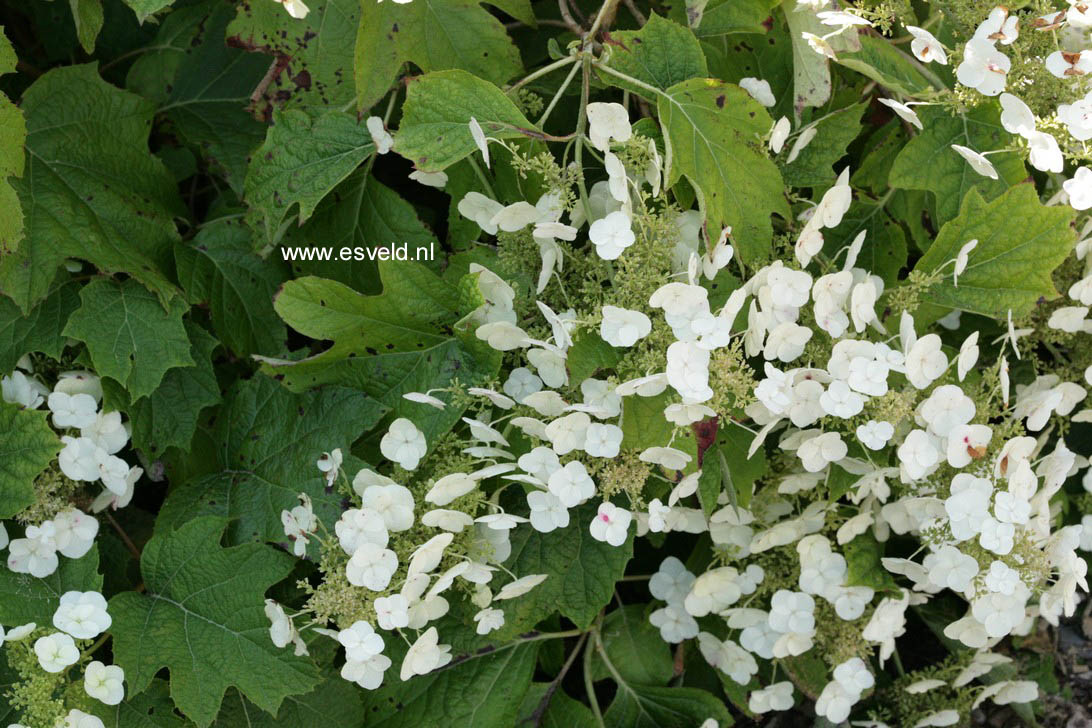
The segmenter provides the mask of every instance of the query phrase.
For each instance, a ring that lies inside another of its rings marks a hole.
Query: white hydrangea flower
[[[76,646],[72,637],[67,634],[59,632],[38,638],[34,643],[33,649],[40,665],[46,672],[55,674],[76,663],[79,659],[80,651]]]
[[[617,103],[602,103],[596,102],[587,104],[586,110],[588,125],[588,136],[593,146],[603,152],[609,151],[611,140],[621,143],[628,141],[632,135],[632,128],[629,121],[629,116],[625,107]]]
[[[818,472],[826,468],[828,464],[839,461],[846,457],[848,450],[846,445],[838,432],[817,433],[801,443],[797,451],[797,455],[800,459],[803,466],[808,472]]]
[[[950,147],[963,158],[971,167],[976,173],[994,180],[998,180],[998,174],[992,163],[982,154],[962,145],[954,144]]]
[[[305,19],[309,12],[309,7],[301,0],[273,0],[282,5],[287,13],[294,19]],[[394,1],[399,3],[399,0]]]
[[[772,684],[766,688],[754,691],[750,695],[748,701],[748,708],[754,713],[760,714],[775,711],[786,711],[791,709],[795,703],[793,695],[793,684],[789,680]]]
[[[1045,61],[1045,66],[1051,74],[1061,79],[1068,79],[1075,76],[1082,76],[1092,72],[1092,52],[1086,51],[1070,52],[1059,50],[1049,54]]]
[[[52,414],[52,425],[58,429],[75,428],[75,429],[91,427],[95,423],[98,413],[98,404],[95,398],[88,394],[80,393],[71,395],[55,390],[47,399],[47,405]]]
[[[380,441],[380,449],[383,456],[397,463],[406,470],[414,470],[427,451],[427,446],[424,435],[411,421],[405,418],[398,418],[392,422],[387,432]]]
[[[397,557],[394,551],[385,548],[374,543],[366,542],[359,545],[346,566],[346,577],[350,584],[367,588],[373,591],[382,591],[386,589],[397,567]]]
[[[118,705],[124,697],[124,672],[121,667],[114,665],[108,666],[96,659],[87,665],[84,676],[84,687],[87,695],[107,705]]]
[[[937,551],[926,556],[923,564],[928,573],[930,583],[940,588],[947,588],[957,592],[965,592],[970,586],[972,581],[979,572],[978,562],[972,557],[962,553],[958,548],[949,544],[943,546]]]
[[[669,604],[652,612],[649,617],[650,624],[659,629],[661,637],[665,642],[675,644],[697,636],[699,632],[698,622],[679,604]]]
[[[549,477],[548,484],[549,491],[567,508],[575,507],[595,495],[595,483],[587,473],[585,466],[579,461],[573,460],[557,470]]]
[[[99,530],[99,524],[96,519],[74,508],[68,508],[56,514],[52,520],[54,533],[53,538],[57,551],[68,558],[79,559],[89,551]]]
[[[944,48],[936,38],[927,30],[914,26],[907,26],[906,30],[914,37],[911,43],[911,51],[918,60],[924,63],[936,62],[942,65],[947,65],[948,59]]]
[[[739,79],[738,85],[746,91],[756,101],[763,106],[768,107],[772,107],[776,105],[776,99],[773,94],[769,82],[765,80],[752,77]]]
[[[61,596],[59,605],[53,616],[52,622],[55,627],[77,639],[92,639],[108,629],[113,621],[107,611],[107,602],[101,593],[92,591],[85,592],[69,591]]]
[[[629,347],[646,336],[651,332],[651,320],[644,314],[638,311],[629,310],[609,305],[602,307],[602,320],[600,328],[600,334],[604,341],[615,347]]]
[[[791,131],[791,123],[787,117],[783,116],[775,122],[770,132],[769,145],[770,149],[775,155],[780,153]]]
[[[598,510],[589,527],[592,537],[597,540],[605,542],[612,546],[620,546],[626,542],[629,526],[633,519],[632,513],[609,502],[600,503]]]
[[[884,421],[869,420],[866,424],[860,425],[856,428],[856,434],[861,443],[871,450],[879,450],[886,446],[894,434],[894,428],[891,423]]]
[[[38,526],[27,526],[23,538],[13,539],[8,545],[7,568],[16,573],[27,573],[40,579],[52,574],[58,568],[57,545],[55,539],[55,527],[51,521],[46,521]]]
[[[634,243],[636,238],[631,226],[630,216],[622,210],[611,212],[604,217],[593,222],[589,230],[589,239],[593,244],[599,257],[605,260],[615,260],[621,255],[623,251]]]
[[[89,714],[77,709],[72,709],[65,715],[61,728],[105,728],[103,721],[96,716]],[[286,4],[291,2],[295,5],[303,5],[299,0],[284,0]]]

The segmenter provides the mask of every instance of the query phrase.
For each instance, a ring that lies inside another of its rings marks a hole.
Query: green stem
[[[528,83],[578,60],[579,56],[572,55],[547,65],[531,73],[508,88],[505,93],[510,95],[514,92]]]
[[[900,676],[904,676],[906,674],[905,672],[897,649],[894,649],[892,653],[893,655],[896,668]]]
[[[106,632],[101,635],[93,644],[81,652],[80,658],[81,660],[91,655],[107,641],[111,636],[109,632]]]
[[[554,639],[560,639],[580,636],[586,633],[585,630],[575,629],[565,631],[537,633],[526,637],[515,640],[512,642],[521,643]]]
[[[585,35],[585,41],[584,45],[586,46],[589,39],[593,39],[604,19],[607,13],[617,5],[619,0],[606,0],[600,8],[589,31]]]
[[[636,698],[636,694],[628,684],[622,677],[608,657],[605,650],[600,633],[597,629],[592,636],[596,650],[610,674],[617,684],[619,689],[624,690],[630,693]]]
[[[624,73],[618,71],[597,60],[594,65],[600,71],[648,92],[651,98],[661,96],[665,98],[671,98],[659,89]]]
[[[577,181],[580,198],[584,211],[586,220],[591,224],[592,218],[592,211],[589,203],[582,160],[584,133],[587,122],[586,110],[590,91],[590,70],[591,62],[590,57],[585,56],[582,63],[583,73],[580,108],[579,106],[574,158],[577,168]]]
[[[581,67],[581,64],[575,64],[553,97],[542,115],[536,125],[539,129],[543,129],[544,124],[560,100],[561,97]]]
[[[491,184],[478,164],[473,157],[467,157],[466,159],[472,168],[488,194],[489,197],[495,200],[496,196]]]
[[[583,675],[585,688],[589,703],[597,723],[601,728],[605,728],[605,724],[601,710],[595,692],[592,677],[592,650],[589,645],[584,651],[583,666]],[[598,637],[597,630],[593,639]]]

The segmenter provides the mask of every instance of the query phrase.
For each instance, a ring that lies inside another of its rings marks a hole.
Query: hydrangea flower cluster
[[[960,145],[951,145],[976,173],[997,180],[998,172],[986,156],[1017,148],[1026,149],[1028,161],[1038,171],[1062,175],[1067,157],[1082,162],[1088,158],[1084,142],[1092,136],[1092,95],[1085,94],[1082,78],[1092,70],[1092,21],[1085,3],[1071,2],[1042,16],[1029,9],[1019,13],[1002,6],[991,9],[986,17],[960,16],[959,22],[973,21],[972,33],[958,49],[961,58],[954,71],[963,92],[999,98],[1002,110],[1001,125],[1016,138],[1010,147],[982,152]],[[1076,211],[1092,208],[1092,168],[1077,166],[1069,179],[1058,178],[1058,200],[1066,200]],[[948,65],[947,53],[942,43],[927,30],[911,26],[913,55],[922,63]],[[1020,95],[1028,95],[1029,87],[1046,88],[1043,75],[1057,79],[1045,100],[1033,99],[1036,111]],[[908,104],[891,106],[902,117],[920,127],[920,122]],[[1023,48],[1018,44],[1022,31],[1038,36]],[[1013,53],[1021,62],[1020,75],[1013,79]]]
[[[15,517],[25,525],[24,535],[10,539],[5,526],[0,522],[0,549],[7,547],[7,569],[43,579],[57,570],[60,557],[79,559],[91,549],[99,528],[98,519],[75,506],[84,502],[92,513],[127,506],[144,471],[119,455],[130,440],[130,429],[120,413],[102,408],[103,391],[99,378],[89,371],[65,371],[58,374],[52,390],[35,376],[30,358],[24,357],[16,370],[0,379],[4,401],[26,410],[46,409],[49,414],[48,421],[60,436],[61,448],[54,467],[40,475],[35,485],[37,503]],[[93,497],[85,498],[82,493],[83,484],[100,485],[102,489]]]
[[[438,628],[428,625],[446,616],[451,608],[446,594],[462,592],[478,610],[472,617],[479,635],[486,635],[504,625],[504,611],[490,605],[521,596],[540,584],[546,575],[515,576],[494,594],[489,585],[498,571],[510,573],[500,565],[510,555],[509,531],[529,519],[506,512],[494,501],[483,500],[479,482],[514,470],[515,466],[499,463],[508,443],[498,431],[478,420],[464,418],[474,439],[462,449],[460,461],[473,464],[421,482],[413,473],[427,452],[425,436],[408,418],[397,418],[380,441],[381,454],[400,469],[415,490],[373,470],[360,469],[349,484],[343,469],[343,454],[337,449],[321,455],[316,464],[332,487],[339,483],[352,493],[353,507],[343,512],[332,534],[324,533],[308,496],[300,494],[300,505],[281,513],[285,532],[296,556],[304,556],[313,540],[317,541],[324,569],[337,569],[336,580],[330,579],[316,593],[311,605],[317,618],[305,625],[343,645],[347,657],[340,675],[366,689],[378,689],[393,661],[385,652],[384,634],[398,634],[410,646],[401,659],[400,677],[403,681],[441,667],[452,660],[450,645],[441,644]],[[293,645],[297,655],[308,650],[293,620],[302,615],[289,615],[274,600],[266,600],[271,639],[278,648]],[[406,399],[441,409],[447,404],[431,394],[411,393]],[[343,622],[352,614],[353,620],[337,631],[321,626],[328,618]],[[339,584],[341,604],[329,607],[326,600]],[[486,399],[511,405],[509,398],[491,391]]]
[[[83,667],[82,694],[106,706],[117,706],[125,696],[123,668],[90,658],[97,638],[104,637],[113,622],[107,611],[107,602],[101,593],[69,591],[60,596],[59,605],[52,618],[53,631],[32,622],[5,630],[0,626],[0,646],[4,646],[7,662],[20,677],[7,696],[13,706],[23,708],[26,719],[52,725],[52,718],[67,728],[104,728],[102,719],[71,705],[67,699],[42,701],[42,695],[51,695],[64,685],[68,675],[74,668]],[[81,707],[88,707],[80,698],[72,696],[72,701]]]
[[[525,301],[501,272],[469,264],[483,303],[471,317],[475,338],[503,356],[504,372],[496,385],[405,394],[423,410],[468,402],[475,415],[462,418],[470,440],[429,442],[411,417],[393,419],[378,445],[392,475],[362,468],[351,481],[352,505],[336,525],[336,537],[323,533],[307,499],[282,517],[298,556],[317,538],[328,585],[339,580],[361,590],[354,608],[314,609],[319,622],[332,618],[342,629],[316,628],[345,646],[344,678],[375,689],[392,663],[384,642],[395,631],[410,645],[399,672],[402,679],[437,669],[452,659],[433,623],[452,608],[444,595],[461,591],[478,610],[472,619],[480,636],[504,626],[503,601],[531,589],[542,577],[524,574],[492,593],[493,576],[504,572],[513,528],[549,533],[576,522],[591,538],[618,548],[634,537],[705,534],[713,545],[713,562],[693,572],[671,555],[649,581],[649,593],[661,603],[648,619],[669,644],[694,639],[707,663],[750,691],[747,706],[755,713],[790,709],[795,703],[791,681],[753,686],[761,664],[817,656],[827,668],[827,681],[815,697],[817,713],[838,724],[877,686],[873,667],[895,656],[908,611],[950,593],[965,609],[942,633],[974,651],[948,675],[905,686],[907,698],[938,689],[951,692],[951,706],[921,715],[918,725],[951,725],[984,699],[1000,703],[1033,699],[1034,684],[1012,680],[974,686],[973,681],[1006,658],[989,650],[1004,638],[1074,613],[1079,590],[1087,590],[1083,527],[1060,526],[1051,502],[1069,476],[1090,470],[1087,458],[1069,449],[1058,425],[1065,419],[1088,420],[1085,383],[1045,374],[1012,385],[1010,362],[1020,361],[1022,336],[1010,317],[1007,334],[989,343],[975,330],[953,339],[958,313],[934,327],[915,321],[915,294],[888,295],[886,282],[860,261],[864,231],[833,257],[823,253],[827,233],[841,225],[853,199],[847,167],[803,216],[786,258],[770,260],[714,300],[713,285],[732,277],[733,230],[708,231],[691,215],[659,201],[663,162],[654,142],[635,132],[622,105],[594,102],[586,108],[590,144],[606,175],[580,200],[564,184],[533,201],[503,205],[476,191],[465,194],[457,210],[498,240],[502,256],[531,247],[539,261],[533,301]],[[1005,63],[1001,47],[1018,32],[1012,17],[995,10],[963,54],[960,81],[995,94]],[[757,485],[738,492],[727,477],[708,492],[705,457],[719,433],[728,432],[748,453],[770,452],[772,468]],[[1083,331],[1092,289],[1086,275],[1069,292],[1083,306],[1053,312],[1049,329]],[[607,345],[602,374],[573,376],[577,344],[592,335]],[[306,649],[290,617],[271,601],[267,611],[275,644]],[[978,240],[969,240],[917,292],[974,264]],[[914,27],[913,52],[923,61],[947,62],[946,50],[928,31]],[[869,575],[851,563],[890,542],[919,544],[907,557],[876,557]],[[1015,104],[1005,125],[1033,145],[1049,146]],[[470,131],[486,165],[491,144],[514,150],[472,121]],[[584,226],[595,257],[582,263],[568,247]],[[333,486],[344,461],[336,450],[317,462]],[[791,129],[783,118],[766,140],[778,153]],[[839,11],[822,20],[843,30],[861,19]],[[570,267],[593,280],[580,300],[565,288],[580,285]],[[770,88],[753,78],[743,87],[763,104]],[[955,149],[981,172],[993,167],[970,149]],[[918,119],[911,106],[892,100],[887,105],[912,124]],[[659,443],[636,445],[648,430],[667,433]],[[649,418],[633,426],[626,413],[651,411]]]

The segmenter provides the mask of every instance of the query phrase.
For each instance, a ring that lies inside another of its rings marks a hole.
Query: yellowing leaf
[[[12,181],[25,213],[25,241],[15,253],[0,257],[0,291],[13,299],[25,313],[49,292],[57,270],[68,257],[88,261],[104,273],[125,272],[157,294],[164,303],[178,292],[163,271],[171,269],[170,250],[177,237],[173,217],[182,214],[176,184],[162,163],[150,154],[147,141],[155,109],[153,103],[103,82],[94,64],[55,68],[38,78],[23,96],[22,108],[27,120],[27,169],[22,179]]]

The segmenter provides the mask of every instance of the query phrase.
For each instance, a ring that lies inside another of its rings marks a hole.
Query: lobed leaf
[[[227,521],[215,517],[195,518],[176,530],[155,534],[145,547],[140,561],[146,592],[124,592],[109,600],[115,660],[124,670],[131,695],[141,693],[151,685],[154,676],[164,667],[171,672],[170,695],[180,711],[202,728],[211,724],[229,687],[235,686],[261,709],[275,714],[287,696],[304,694],[319,683],[318,671],[308,660],[274,646],[269,637],[269,622],[264,613],[264,594],[269,587],[289,574],[295,560],[266,546],[252,543],[226,548],[218,544]]]

